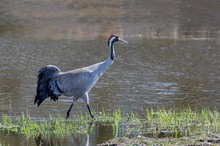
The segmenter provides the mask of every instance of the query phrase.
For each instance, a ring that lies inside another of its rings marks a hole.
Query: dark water
[[[143,115],[146,108],[191,106],[199,108],[204,107],[219,108],[220,100],[220,16],[220,0],[202,0],[198,1],[184,0],[143,0],[135,1],[131,0],[101,1],[97,0],[91,1],[85,0],[79,1],[45,0],[31,1],[21,0],[16,1],[10,0],[2,0],[0,4],[0,99],[0,113],[12,115],[28,110],[29,114],[34,117],[60,114],[65,115],[67,110],[71,103],[72,98],[61,97],[58,102],[45,101],[39,108],[33,105],[36,87],[37,73],[42,66],[49,64],[53,64],[57,66],[63,71],[79,68],[99,62],[107,58],[108,53],[107,40],[110,34],[116,33],[130,43],[127,45],[116,43],[116,59],[114,63],[102,77],[90,93],[90,101],[93,111],[101,111],[103,108],[108,111],[113,111],[119,108],[125,113],[133,112]],[[114,137],[111,127],[97,126],[93,134],[81,136],[72,136],[63,140],[55,139],[47,140],[43,143],[55,145],[94,145]],[[38,145],[37,140],[28,140],[19,135],[0,132],[0,144],[11,145]],[[77,101],[71,114],[88,112],[84,103]]]
[[[21,135],[18,135],[14,133],[9,133],[6,131],[0,131],[0,144],[3,146],[8,146],[6,145],[15,146],[32,146],[36,145],[51,146],[82,146],[91,146],[102,143],[110,139],[112,139],[116,136],[112,134],[112,127],[110,126],[103,126],[99,124],[99,125],[96,126],[93,133],[85,135],[74,135],[64,138],[59,139],[57,138],[53,138],[53,137],[45,139],[40,136],[36,138],[30,138],[28,139]]]

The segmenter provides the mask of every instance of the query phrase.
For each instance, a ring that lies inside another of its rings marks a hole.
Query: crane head
[[[110,36],[108,40],[108,46],[112,46],[114,42],[120,41],[125,43],[129,43],[128,42],[118,37],[118,36],[114,34]]]

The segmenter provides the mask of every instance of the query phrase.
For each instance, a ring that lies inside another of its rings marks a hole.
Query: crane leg
[[[89,104],[87,104],[87,107],[90,114],[91,118],[95,119],[93,114],[91,112]]]
[[[73,106],[73,103],[72,103],[68,110],[66,115],[66,119],[71,115],[69,114]]]

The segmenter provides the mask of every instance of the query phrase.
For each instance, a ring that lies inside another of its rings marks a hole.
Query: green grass
[[[159,137],[165,137],[169,136],[177,138],[177,137],[190,136],[200,135],[207,134],[219,134],[220,132],[220,116],[218,111],[216,110],[203,109],[199,112],[193,111],[188,107],[187,108],[175,109],[164,110],[164,109],[155,110],[151,109],[152,110],[146,110],[146,128],[144,128],[148,131],[146,132],[153,133]]]
[[[163,138],[178,139],[186,137],[193,139],[205,138],[208,135],[220,135],[220,116],[219,111],[215,110],[203,109],[200,111],[193,111],[188,107],[183,108],[175,109],[147,109],[144,115],[146,117],[139,117],[139,115],[133,113],[127,114],[123,113],[119,110],[117,110],[112,113],[104,111],[95,114],[96,119],[91,126],[90,124],[92,120],[88,114],[84,114],[74,115],[72,119],[67,120],[62,116],[50,116],[47,118],[31,118],[28,112],[17,115],[16,116],[2,115],[0,123],[0,129],[11,131],[15,132],[15,133],[24,135],[28,138],[32,137],[33,138],[40,136],[45,137],[51,137],[64,138],[69,136],[73,134],[86,134],[94,130],[94,125],[101,123],[103,124],[112,125],[112,130],[113,134],[117,137],[123,136],[134,135],[132,136],[144,135],[150,138]]]
[[[93,131],[94,125],[94,123],[98,123],[113,124],[115,120],[116,121],[121,120],[113,117],[117,117],[120,112],[121,111],[117,111],[112,114],[108,113],[103,110],[103,111],[96,114],[96,120],[91,119],[89,115],[87,114],[82,114],[74,115],[72,119],[70,119],[66,120],[65,117],[61,116],[62,115],[54,116],[50,116],[47,118],[31,118],[31,116],[27,113],[29,112],[23,113],[18,114],[20,115],[12,116],[6,115],[2,115],[0,123],[0,129],[9,131],[24,135],[28,138],[30,137],[34,138],[39,136],[46,137],[53,137],[62,138],[67,137],[73,134],[75,135],[78,134],[86,134]],[[92,125],[90,124],[93,123]]]

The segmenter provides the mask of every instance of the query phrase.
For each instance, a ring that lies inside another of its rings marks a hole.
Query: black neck
[[[114,42],[111,42],[111,44],[109,44],[110,52],[110,59],[113,61],[115,57],[114,44]]]
[[[114,51],[114,47],[112,43],[110,50],[111,48],[110,53],[110,57],[112,61],[114,60],[115,56]]]

